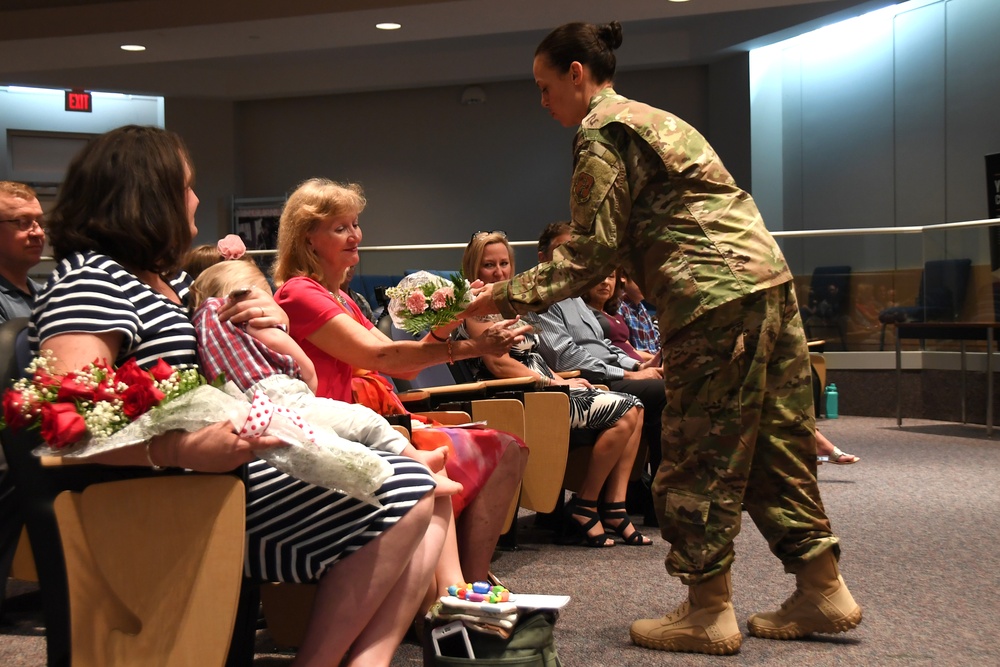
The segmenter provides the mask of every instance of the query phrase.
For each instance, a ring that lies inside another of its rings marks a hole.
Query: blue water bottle
[[[838,394],[836,386],[834,383],[830,383],[825,390],[826,410],[826,414],[827,418],[834,419],[838,418]]]

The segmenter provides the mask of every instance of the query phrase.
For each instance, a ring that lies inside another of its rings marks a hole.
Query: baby
[[[245,391],[265,377],[280,374],[303,380],[313,392],[317,387],[315,367],[303,350],[283,329],[276,327],[256,327],[249,324],[241,325],[219,320],[218,313],[227,304],[227,299],[238,300],[246,297],[252,289],[260,289],[270,295],[271,291],[264,276],[255,264],[243,261],[222,261],[203,270],[191,285],[192,302],[199,354],[203,372],[209,379],[222,375]]]
[[[264,390],[273,401],[294,410],[307,421],[330,427],[342,438],[361,443],[371,448],[396,453],[418,460],[435,473],[437,485],[436,495],[451,495],[462,490],[461,484],[446,477],[443,470],[448,450],[446,446],[432,451],[418,450],[379,415],[366,407],[314,396],[317,374],[312,362],[302,349],[283,328],[246,326],[219,320],[218,313],[230,299],[243,299],[253,288],[272,293],[265,278],[254,263],[242,261],[223,261],[203,270],[191,285],[193,320],[198,341],[198,353],[203,373],[210,379],[222,375],[246,393],[252,388]],[[306,386],[288,379],[301,379]]]

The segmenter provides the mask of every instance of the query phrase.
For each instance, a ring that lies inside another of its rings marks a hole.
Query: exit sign
[[[79,90],[73,90],[65,92],[65,110],[77,112],[92,112],[92,97],[91,93]]]

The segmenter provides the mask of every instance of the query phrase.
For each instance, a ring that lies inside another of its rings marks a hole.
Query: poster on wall
[[[276,248],[278,223],[284,203],[284,198],[263,198],[259,199],[233,199],[233,227],[232,232],[239,235],[243,240],[248,250],[272,250]]]
[[[1000,153],[985,155],[988,201],[987,218],[1000,218]],[[1000,279],[998,269],[1000,269],[1000,225],[994,225],[989,228],[989,234],[991,261],[991,266],[995,279]]]
[[[277,245],[277,236],[278,224],[285,200],[282,196],[281,198],[252,198],[242,199],[234,198],[232,210],[233,219],[231,232],[240,236],[249,251],[263,251],[252,253],[253,259],[265,274],[269,273],[270,266],[274,258],[273,252]]]

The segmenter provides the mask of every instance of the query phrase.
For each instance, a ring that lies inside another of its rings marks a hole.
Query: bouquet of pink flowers
[[[460,274],[452,274],[450,280],[426,271],[419,271],[405,277],[397,286],[386,290],[386,294],[390,299],[387,309],[395,325],[412,334],[418,334],[452,322],[471,302],[469,282]]]
[[[238,427],[242,438],[273,434],[289,446],[254,451],[256,455],[280,470],[312,484],[332,489],[380,506],[373,494],[391,474],[391,465],[362,444],[341,438],[332,428],[307,424],[295,410],[282,406],[279,394],[272,397],[260,389],[251,397],[243,394],[231,383],[220,387],[208,383],[196,367],[172,367],[161,359],[151,370],[143,370],[132,360],[115,369],[105,362],[95,362],[80,370],[58,375],[51,371],[52,358],[43,354],[32,361],[27,370],[31,376],[18,381],[3,394],[1,428],[39,428],[45,444],[36,448],[35,454],[86,457],[137,444],[172,430],[191,431],[227,420]]]

